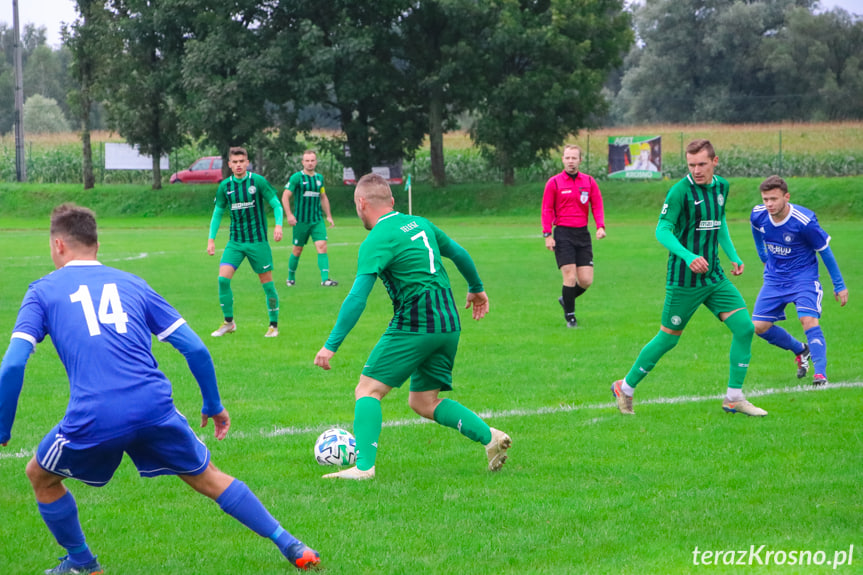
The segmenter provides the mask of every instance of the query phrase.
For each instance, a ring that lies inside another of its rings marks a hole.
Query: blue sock
[[[276,519],[271,515],[260,501],[242,481],[235,479],[216,500],[222,510],[262,537],[270,538],[281,549],[297,542],[296,538],[282,528]]]
[[[766,331],[758,335],[769,343],[783,349],[791,351],[796,355],[801,354],[804,348],[804,343],[797,340],[788,332],[784,328],[774,325]]]
[[[826,344],[822,330],[820,326],[816,326],[805,331],[810,350],[811,358],[815,365],[815,373],[826,376],[826,367],[827,363],[826,354]]]
[[[86,544],[85,539],[79,519],[77,505],[71,492],[67,491],[65,495],[53,503],[47,504],[37,502],[38,508],[43,520],[57,541],[59,545],[66,549],[72,561],[80,565],[88,563],[93,560],[94,556]]]

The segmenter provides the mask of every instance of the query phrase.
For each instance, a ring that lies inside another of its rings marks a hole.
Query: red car
[[[199,158],[188,169],[172,174],[170,178],[170,183],[186,183],[190,184],[195,183],[218,184],[225,178],[222,175],[222,158],[217,156]]]

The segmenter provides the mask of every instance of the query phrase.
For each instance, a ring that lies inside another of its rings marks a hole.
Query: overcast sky
[[[22,28],[27,23],[33,23],[37,25],[46,27],[48,44],[57,47],[61,44],[60,33],[61,22],[71,23],[76,17],[75,4],[74,0],[18,0],[19,16]],[[829,9],[835,7],[841,7],[852,13],[863,15],[863,0],[821,0],[822,8]],[[10,27],[13,22],[13,0],[0,0],[0,22],[6,22]]]

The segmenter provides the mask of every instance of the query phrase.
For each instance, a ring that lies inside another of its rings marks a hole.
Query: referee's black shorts
[[[577,266],[593,266],[593,256],[590,232],[587,227],[574,227],[556,226],[553,231],[555,246],[554,250],[556,261],[559,268],[565,265],[575,264]]]

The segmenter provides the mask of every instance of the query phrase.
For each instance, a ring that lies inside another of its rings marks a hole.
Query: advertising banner
[[[661,149],[661,136],[610,136],[608,142],[608,170],[609,178],[643,179],[662,179]]]

